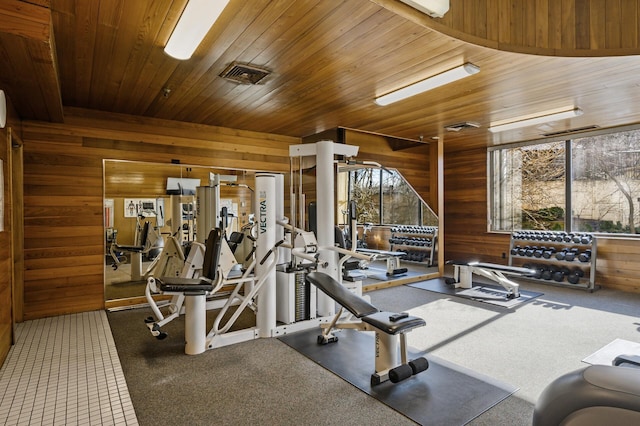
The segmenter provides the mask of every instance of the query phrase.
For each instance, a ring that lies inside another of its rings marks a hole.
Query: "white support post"
[[[316,193],[317,223],[317,239],[319,247],[333,247],[335,243],[335,215],[334,188],[335,174],[333,142],[327,141],[317,142],[316,164],[317,189]],[[338,264],[338,254],[334,251],[326,249],[320,249],[320,258],[326,262],[326,267],[320,265],[318,270],[331,276],[339,281]],[[322,293],[318,296],[318,310],[321,316],[333,315],[335,302],[329,297]]]
[[[206,350],[206,299],[205,295],[187,295],[185,298],[185,353],[189,355],[196,355],[202,353]]]
[[[335,174],[334,155],[342,155],[353,158],[358,152],[358,146],[339,144],[326,140],[310,144],[294,145],[290,146],[290,156],[316,156],[316,174],[317,242],[320,247],[333,247],[335,243],[335,202],[334,198]],[[338,255],[335,251],[328,249],[320,249],[320,257],[325,265],[320,265],[318,270],[327,274],[340,282],[340,276],[338,269]],[[335,314],[334,302],[331,298],[320,292],[317,299],[318,316],[331,316]]]
[[[377,374],[400,365],[400,359],[398,349],[399,339],[399,335],[393,335],[381,332],[376,330],[375,335],[375,354],[376,352],[375,361],[375,370]]]
[[[254,205],[258,223],[258,236],[256,246],[256,276],[261,278],[268,269],[269,263],[274,259],[268,258],[262,266],[260,263],[269,251],[273,249],[276,242],[276,174],[258,173],[255,179],[256,185]],[[271,337],[272,333],[276,326],[276,273],[275,268],[271,268],[270,272],[257,296],[257,310],[256,325],[259,331],[258,337]],[[276,256],[275,250],[270,256]]]

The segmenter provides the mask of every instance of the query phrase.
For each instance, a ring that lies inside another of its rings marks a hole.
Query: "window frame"
[[[491,233],[508,234],[518,229],[507,230],[505,229],[500,230],[492,229],[493,215],[493,207],[496,194],[494,190],[494,177],[496,172],[494,164],[494,152],[503,150],[535,145],[548,144],[559,142],[564,142],[565,146],[565,205],[564,232],[573,232],[572,193],[573,174],[572,153],[572,141],[589,137],[634,131],[640,131],[640,124],[608,128],[582,132],[577,132],[569,135],[565,134],[556,137],[536,139],[532,140],[501,144],[493,146],[487,148],[487,232]],[[640,238],[640,234],[604,232],[600,231],[593,233],[609,237]]]

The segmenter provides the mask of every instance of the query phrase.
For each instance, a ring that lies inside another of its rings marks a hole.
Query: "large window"
[[[540,143],[490,150],[490,229],[494,231],[510,231],[518,229],[530,229],[637,234],[640,220],[640,129],[606,134],[597,134],[565,141]]]
[[[435,215],[416,193],[398,171],[378,168],[359,168],[345,173],[347,187],[345,203],[349,201],[356,201],[356,218],[358,223],[387,224],[420,225],[436,226],[438,223]]]

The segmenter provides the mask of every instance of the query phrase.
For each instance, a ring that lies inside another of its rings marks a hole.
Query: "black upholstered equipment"
[[[147,240],[149,235],[150,229],[150,222],[146,221],[144,224],[140,236],[140,245],[125,245],[115,244],[116,248],[123,251],[132,252],[142,252],[147,249]]]
[[[540,396],[535,406],[532,426],[564,425],[587,426],[594,426],[606,424],[615,425],[625,425],[640,424],[640,369],[602,365],[592,365],[585,368],[563,375],[547,386]]]
[[[348,289],[329,275],[319,272],[309,272],[306,277],[307,281],[315,286],[361,321],[359,324],[349,321],[342,324],[339,321],[342,313],[342,309],[337,313],[333,320],[318,338],[318,343],[322,345],[337,342],[338,338],[332,332],[332,328],[353,328],[363,331],[374,331],[376,335],[375,342],[375,371],[371,376],[371,385],[374,386],[386,381],[397,383],[428,369],[429,364],[426,358],[422,357],[409,361],[407,355],[407,341],[406,334],[412,329],[426,325],[422,318],[411,316],[406,313],[397,313],[381,311],[366,300]]]
[[[155,280],[163,292],[181,292],[187,295],[199,295],[213,291],[214,287],[218,278],[218,266],[221,249],[222,235],[221,230],[216,228],[211,231],[207,238],[202,274],[199,278],[162,277]]]
[[[426,325],[426,322],[421,318],[401,314],[399,319],[395,319],[398,314],[391,312],[385,312],[380,310],[362,298],[350,291],[345,287],[330,276],[324,273],[318,272],[312,272],[307,275],[307,280],[334,300],[346,309],[357,318],[388,334],[396,334],[408,331],[414,328]]]

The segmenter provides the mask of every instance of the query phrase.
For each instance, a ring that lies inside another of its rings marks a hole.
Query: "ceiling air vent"
[[[445,130],[449,131],[450,132],[458,132],[464,129],[474,128],[478,128],[481,126],[477,123],[473,122],[463,122],[454,124],[446,126],[445,125]]]
[[[576,133],[592,130],[599,128],[599,126],[595,125],[590,125],[592,126],[588,126],[577,128],[554,132],[546,133],[543,134],[543,136],[548,137],[558,136]]]
[[[269,70],[251,65],[237,62],[233,62],[219,75],[221,77],[234,82],[242,84],[253,85],[257,84],[271,73]]]

